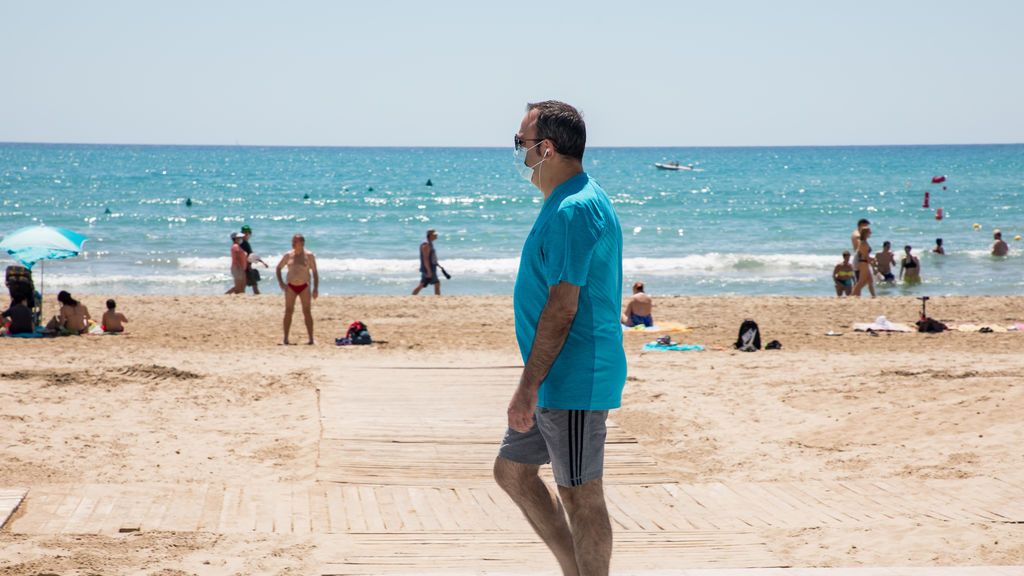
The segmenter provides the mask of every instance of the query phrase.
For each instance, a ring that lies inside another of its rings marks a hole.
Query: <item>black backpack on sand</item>
[[[761,342],[759,328],[756,322],[751,319],[745,319],[740,327],[737,340],[734,346],[737,350],[749,352],[756,351],[761,349]]]

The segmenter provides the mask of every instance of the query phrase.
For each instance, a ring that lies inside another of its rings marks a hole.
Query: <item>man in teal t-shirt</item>
[[[514,500],[555,555],[565,573],[608,574],[613,536],[602,491],[603,461],[608,409],[619,408],[627,371],[620,321],[622,285],[622,237],[620,223],[604,190],[581,168],[587,132],[582,117],[574,107],[556,100],[529,105],[515,139],[515,164],[520,173],[544,194],[544,203],[523,248],[514,293],[515,328],[525,368],[508,408],[508,428],[493,470],[498,483]],[[540,466],[550,463],[559,490],[556,499],[538,475]]]

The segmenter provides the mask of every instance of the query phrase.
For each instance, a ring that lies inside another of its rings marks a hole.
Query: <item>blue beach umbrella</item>
[[[64,259],[76,256],[81,252],[83,243],[88,239],[83,235],[63,228],[41,225],[22,228],[5,235],[0,244],[0,250],[4,250],[27,268],[31,269],[35,263],[44,260]],[[40,294],[43,292],[42,269],[40,275]]]

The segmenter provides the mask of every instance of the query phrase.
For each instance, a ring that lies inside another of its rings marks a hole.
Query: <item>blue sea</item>
[[[541,194],[516,176],[510,148],[317,148],[0,144],[0,235],[36,222],[69,228],[89,236],[85,252],[77,258],[45,263],[46,288],[93,294],[220,294],[229,287],[230,234],[245,223],[253,227],[252,248],[274,267],[295,232],[305,234],[308,248],[317,254],[324,294],[408,294],[418,281],[417,250],[427,228],[437,228],[439,260],[454,277],[443,285],[448,294],[511,294],[520,250],[541,205]],[[1024,294],[1024,243],[1013,238],[1024,233],[1024,145],[951,146],[732,148],[594,148],[586,153],[585,169],[602,184],[614,203],[623,226],[626,284],[643,279],[651,293],[681,295],[834,295],[830,274],[860,217],[872,220],[874,248],[889,239],[898,253],[908,243],[921,258],[923,285],[880,287],[880,294],[941,295]],[[1001,228],[1012,250],[1008,258],[989,256],[993,228]],[[658,171],[653,163],[671,161],[694,166],[688,171]],[[944,238],[946,257],[929,253],[937,237]],[[266,292],[278,292],[275,282],[263,282]],[[925,192],[930,192],[930,208],[921,208]],[[930,183],[935,175],[947,176],[943,184]]]

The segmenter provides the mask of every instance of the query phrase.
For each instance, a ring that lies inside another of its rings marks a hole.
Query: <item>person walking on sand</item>
[[[1006,256],[1008,253],[1008,245],[1002,238],[1001,230],[996,229],[993,233],[993,237],[994,241],[991,247],[991,256]]]
[[[628,327],[641,326],[649,327],[654,325],[652,316],[653,304],[651,297],[645,293],[644,283],[639,281],[634,283],[633,288],[633,294],[620,320],[620,322]]]
[[[916,284],[920,283],[920,263],[918,258],[911,253],[912,248],[909,244],[904,247],[905,255],[901,260],[899,279],[907,284]]]
[[[420,265],[421,279],[419,284],[412,290],[412,295],[418,295],[421,290],[427,286],[433,284],[435,295],[440,295],[441,288],[441,284],[437,275],[438,263],[436,252],[433,243],[438,237],[435,229],[428,229],[426,235],[426,240],[420,246]]]
[[[305,240],[302,234],[294,234],[292,241],[292,250],[284,254],[276,268],[276,275],[279,285],[285,296],[285,310],[283,322],[283,344],[289,345],[289,335],[296,298],[300,300],[308,336],[308,344],[314,345],[314,325],[311,309],[312,300],[318,298],[319,277],[314,253],[305,250]],[[286,280],[281,278],[283,268],[287,268]]]
[[[856,229],[851,233],[852,257],[852,265],[854,269],[854,274],[855,280],[859,280],[859,247],[861,240],[861,230],[870,226],[870,221],[865,218],[858,220]]]
[[[845,296],[849,296],[852,291],[854,283],[854,269],[850,262],[851,255],[849,251],[842,252],[843,261],[835,266],[832,276],[834,283],[837,297]]]
[[[622,273],[622,236],[620,222],[606,193],[582,168],[586,137],[585,123],[576,108],[562,102],[548,101],[529,105],[514,140],[515,167],[545,198],[532,229],[524,243],[514,290],[514,314],[517,339],[525,366],[507,409],[508,427],[492,470],[497,483],[511,498],[558,560],[564,574],[596,576],[608,574],[612,548],[612,532],[603,491],[603,467],[607,411],[619,407],[626,378],[626,364],[620,324]],[[554,493],[538,475],[540,466],[550,462],[558,491]]]
[[[872,259],[870,253],[871,248],[867,241],[871,234],[871,230],[869,227],[861,228],[861,237],[858,246],[858,267],[857,280],[852,293],[853,296],[859,297],[864,286],[867,286],[872,298],[876,296],[874,288],[874,281],[872,271]]]
[[[245,237],[239,232],[234,232],[231,234],[232,244],[230,252],[231,260],[231,274],[233,282],[232,287],[227,290],[224,294],[244,294],[245,290],[247,258],[245,253],[241,246],[241,240]]]
[[[893,268],[895,263],[895,254],[891,251],[891,241],[885,241],[883,244],[883,250],[875,254],[875,268],[876,272],[881,278],[882,282],[891,282],[895,280],[895,276],[893,272]]]
[[[254,295],[260,295],[258,284],[260,280],[260,275],[254,264],[258,263],[263,265],[264,268],[269,268],[268,264],[257,255],[253,253],[253,250],[250,243],[250,239],[252,235],[252,228],[248,225],[243,225],[240,230],[243,235],[243,240],[239,243],[246,255],[247,260],[246,265],[246,286],[251,286]]]

